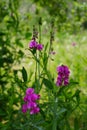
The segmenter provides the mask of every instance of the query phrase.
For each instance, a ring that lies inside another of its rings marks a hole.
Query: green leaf
[[[48,47],[48,43],[47,43],[44,48],[45,51],[45,53]]]
[[[54,88],[53,87],[51,81],[47,80],[49,79],[44,78],[43,79],[42,83],[47,87],[50,89]]]
[[[22,75],[24,82],[26,82],[28,78],[26,69],[23,67],[22,70]]]
[[[68,110],[64,108],[62,108],[58,111],[60,112],[57,112],[57,117],[58,117],[63,113]]]
[[[66,122],[66,128],[67,130],[71,130],[71,127],[68,119],[67,118],[65,124]]]
[[[80,92],[81,92],[78,88],[73,96],[74,98],[75,96],[77,101],[79,104],[80,98]]]
[[[5,111],[1,110],[0,111],[0,116],[5,116],[6,115]]]
[[[46,52],[44,52],[43,63],[45,69],[47,67],[48,57]]]
[[[69,85],[76,85],[80,83],[76,81],[75,81],[72,79],[70,79],[70,81]]]
[[[25,36],[28,40],[32,35],[32,33],[28,32],[26,32]]]
[[[76,82],[70,82],[69,86],[70,85],[76,85],[80,83]]]
[[[45,113],[41,108],[40,106],[40,112],[43,118],[45,119],[46,118]]]
[[[6,33],[4,32],[0,32],[0,36],[6,35]]]

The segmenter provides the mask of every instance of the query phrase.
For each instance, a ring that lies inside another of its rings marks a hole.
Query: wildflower
[[[28,97],[29,96],[25,95],[23,100],[25,101],[23,102],[27,102],[28,101]]]
[[[38,107],[34,107],[34,108],[30,110],[30,114],[37,114],[40,110],[40,108]]]
[[[37,44],[37,50],[41,51],[43,49],[43,45],[41,44]]]
[[[72,46],[76,46],[76,43],[74,42],[73,41]]]
[[[32,49],[39,50],[40,52],[43,48],[43,45],[42,44],[38,44],[34,39],[29,43],[29,48]]]
[[[29,48],[32,49],[36,48],[37,46],[37,42],[34,40],[32,40],[29,44]]]
[[[57,86],[60,86],[65,85],[65,86],[69,84],[69,76],[70,72],[68,67],[64,65],[60,66],[58,66],[57,69],[58,75],[56,83]]]
[[[34,101],[40,99],[40,95],[38,94],[34,94],[36,93],[32,94],[31,95],[31,100]]]
[[[27,105],[28,110],[29,109],[32,109],[38,105],[36,103],[31,101],[32,102],[28,102]]]
[[[40,99],[40,95],[35,93],[33,88],[27,88],[26,92],[26,96],[25,94],[23,101],[24,100],[25,103],[22,105],[22,112],[25,113],[28,111],[26,110],[30,110],[30,114],[35,114],[39,112],[40,110],[36,102],[36,100],[39,100]]]
[[[62,80],[61,76],[58,76],[57,79],[56,85],[58,86],[62,86]]]
[[[25,113],[27,112],[27,104],[23,104],[22,107],[22,112]]]
[[[34,89],[33,88],[29,88],[26,90],[26,94],[29,95],[34,93]]]

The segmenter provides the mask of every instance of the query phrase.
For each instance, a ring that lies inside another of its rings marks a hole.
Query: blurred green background
[[[75,130],[73,127],[73,116],[77,116],[79,126],[76,130],[87,130],[87,54],[86,56],[87,50],[87,0],[0,0],[0,129],[3,130],[22,129],[21,113],[21,109],[22,99],[25,91],[27,87],[31,85],[33,81],[33,67],[34,61],[31,60],[30,55],[28,51],[28,45],[32,37],[32,30],[34,24],[38,29],[38,21],[40,16],[42,19],[42,42],[44,45],[49,41],[50,33],[49,31],[51,20],[53,20],[55,25],[54,30],[54,40],[53,47],[56,54],[52,56],[52,59],[50,69],[54,76],[56,77],[56,66],[62,64],[66,64],[70,67],[72,79],[80,83],[76,87],[81,91],[80,95],[81,97],[79,107],[76,112],[72,114],[71,119],[72,130]],[[27,80],[23,77],[27,76]]]

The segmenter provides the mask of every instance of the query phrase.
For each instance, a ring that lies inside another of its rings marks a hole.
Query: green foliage
[[[68,0],[70,1],[66,0],[67,1],[63,0],[62,1],[60,0],[43,0],[45,1],[39,0],[33,0],[35,3],[41,7],[42,7],[43,12],[45,9],[49,14],[49,15],[53,17],[56,24],[58,28],[58,31],[68,31],[72,33],[77,33],[82,26],[83,29],[87,29],[87,19],[86,21],[87,13],[87,2],[85,1],[78,1]],[[39,12],[38,15],[41,11],[41,10],[37,5],[37,10],[39,10],[35,12]]]
[[[75,118],[74,121],[74,130],[79,130],[80,129],[79,125],[78,118]]]
[[[23,46],[23,42],[21,40],[23,37],[22,33],[21,26],[19,26],[20,23],[19,16],[18,12],[19,2],[18,0],[14,1],[11,0],[7,1],[2,0],[1,2],[0,0],[0,106],[1,104],[0,113],[0,129],[4,130],[7,129],[8,130],[12,129],[13,120],[17,112],[17,110],[19,107],[20,96],[22,96],[18,93],[18,89],[20,89],[21,92],[22,88],[21,89],[18,87],[19,88],[15,88],[17,84],[17,82],[20,82],[19,84],[21,84],[20,86],[22,86],[22,83],[18,77],[18,81],[16,82],[15,83],[15,79],[17,79],[17,73],[20,70],[16,69],[16,65],[19,64],[20,64],[20,59],[23,58],[24,54],[23,49],[22,51]],[[23,75],[25,72],[24,67],[23,69]],[[24,80],[26,80],[25,77]],[[16,77],[14,77],[15,75]]]
[[[22,69],[22,74],[24,82],[26,82],[28,80],[27,75],[27,73],[24,67]]]
[[[44,78],[43,79],[42,83],[47,87],[50,89],[54,88],[53,87],[52,84],[48,79]]]
[[[0,3],[0,129],[3,130],[53,130],[87,130],[87,106],[86,89],[87,81],[86,77],[87,77],[86,71],[87,69],[86,45],[87,37],[86,39],[87,32],[81,30],[87,28],[87,19],[86,21],[87,13],[87,6],[86,2],[81,2],[83,1],[78,2],[77,0],[72,1],[65,0],[67,1],[53,0],[52,1],[46,0],[45,1],[39,0],[34,0],[35,3],[33,5],[32,1],[7,0],[1,0]],[[28,86],[34,87],[36,92],[39,92],[41,96],[41,99],[39,103],[40,111],[39,115],[29,115],[29,113],[24,115],[21,111],[21,106],[23,103],[23,97],[26,90]],[[43,28],[42,36],[38,39],[43,45],[44,43],[44,48],[43,52],[38,53],[38,58],[36,55],[36,51],[32,51],[28,50],[27,57],[26,54],[27,50],[26,50],[26,45],[32,37],[32,28],[33,24],[38,25],[38,19],[39,15],[43,17],[42,30]],[[67,64],[71,69],[71,77],[70,84],[66,87],[59,88],[55,85],[56,69],[57,65],[62,63]],[[53,44],[52,44],[55,51],[55,55],[49,54],[49,37],[50,29],[49,23],[53,17],[55,23],[56,29],[58,32],[55,36],[55,40]],[[71,35],[65,32],[68,31],[78,35]],[[72,46],[72,42],[76,42],[76,46]],[[36,65],[37,61],[37,73],[34,68]],[[45,35],[45,38],[41,37]]]

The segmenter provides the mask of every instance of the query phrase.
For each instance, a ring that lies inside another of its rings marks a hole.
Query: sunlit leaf
[[[25,83],[28,79],[27,72],[25,68],[23,66],[22,71],[22,76]]]

